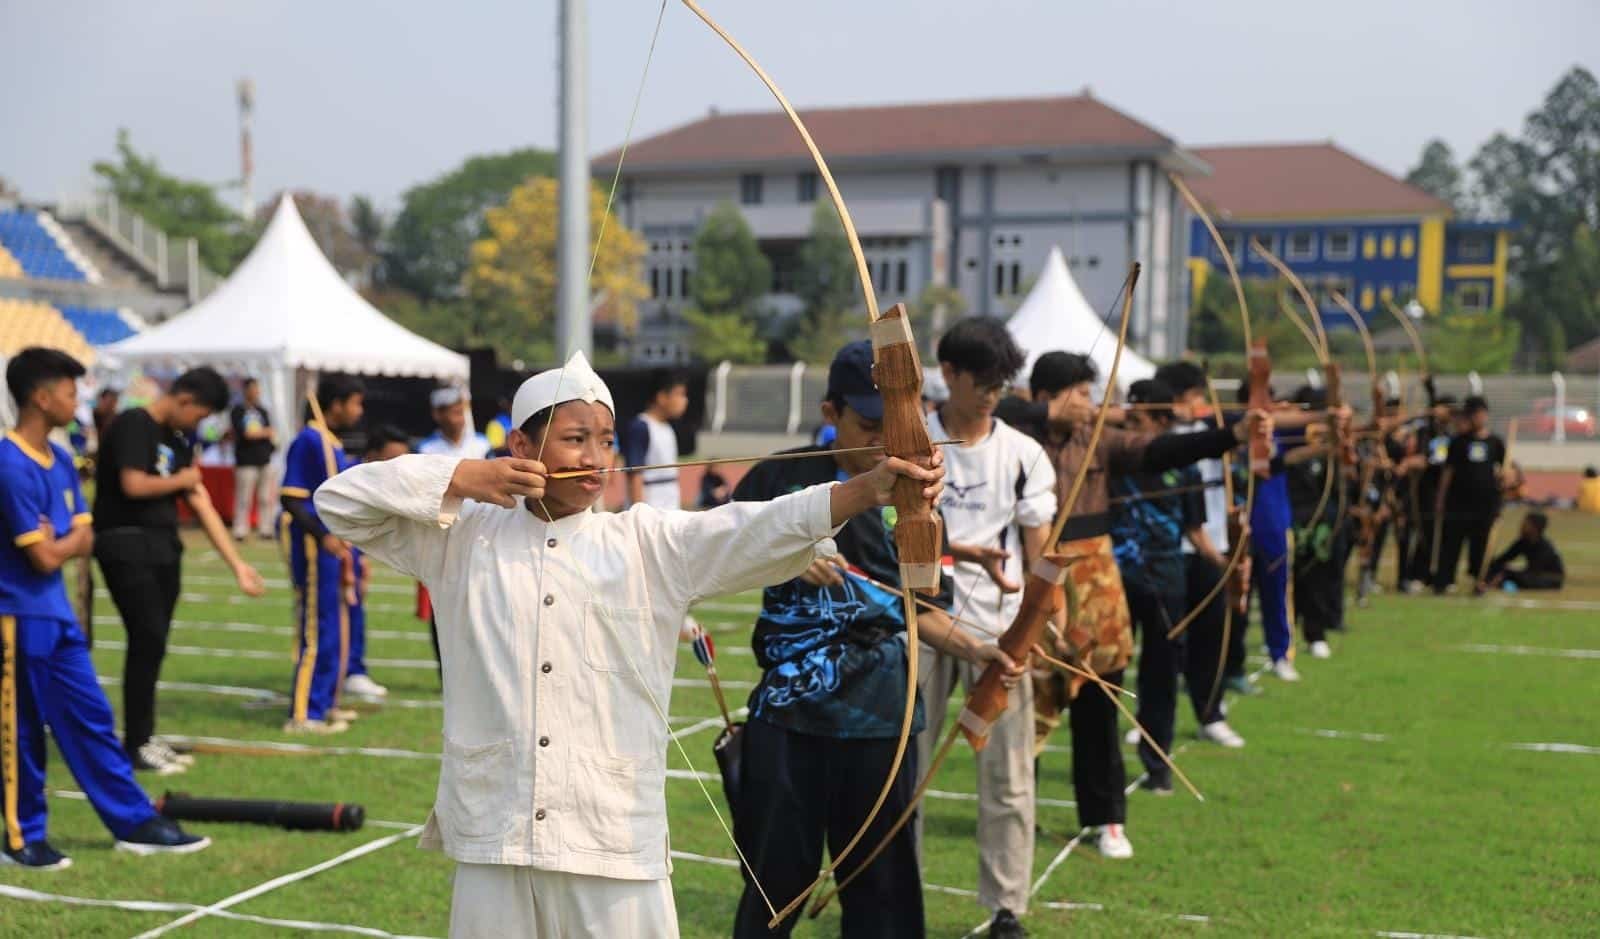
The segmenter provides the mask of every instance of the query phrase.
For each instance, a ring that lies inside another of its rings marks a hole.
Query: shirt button
[[[543,599],[544,605],[548,607],[553,605],[555,602],[555,597],[552,595],[546,595]]]
[[[546,817],[546,811],[543,809],[538,809],[535,814],[535,819],[539,821],[543,821]]]
[[[547,540],[546,544],[548,548],[553,548],[557,547],[558,541],[557,539],[552,537]]]
[[[543,736],[539,738],[538,743],[540,747],[547,747],[550,741],[548,736]]]
[[[552,664],[550,662],[546,662],[542,664],[541,669],[542,672],[547,674],[551,672],[553,668]]]

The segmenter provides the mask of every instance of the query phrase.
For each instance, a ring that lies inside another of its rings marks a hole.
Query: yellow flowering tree
[[[535,335],[546,335],[555,313],[557,276],[556,253],[559,203],[557,179],[534,176],[513,189],[505,204],[484,212],[484,235],[472,244],[464,285],[469,301],[480,313],[485,333],[523,337],[522,341],[507,345],[526,346]],[[632,333],[637,323],[637,302],[647,294],[639,273],[645,248],[641,239],[613,215],[607,220],[604,194],[590,186],[590,240],[600,237],[604,221],[604,236],[589,287],[592,296],[606,295],[606,306],[623,332]]]

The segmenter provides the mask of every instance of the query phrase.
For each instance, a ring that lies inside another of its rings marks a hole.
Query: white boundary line
[[[311,867],[278,877],[186,914],[162,926],[139,934],[133,939],[153,939],[193,922],[282,887],[308,878],[324,871],[383,849],[391,845],[417,836],[423,830],[422,826],[415,826],[405,831],[373,840]]]
[[[1600,755],[1600,747],[1588,746],[1568,743],[1552,742],[1536,743],[1514,743],[1507,745],[1512,749],[1535,752],[1546,752],[1591,755]]]
[[[1390,738],[1385,734],[1335,730],[1331,729],[1297,728],[1296,730],[1300,733],[1328,739],[1349,739],[1367,742],[1386,742]]]
[[[1532,656],[1543,656],[1580,659],[1600,659],[1600,650],[1594,649],[1549,648],[1519,645],[1468,644],[1455,647],[1460,651],[1489,654],[1502,654]]]

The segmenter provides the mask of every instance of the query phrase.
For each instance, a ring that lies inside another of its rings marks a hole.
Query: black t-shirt
[[[815,587],[798,578],[765,589],[752,644],[763,676],[749,697],[750,716],[797,732],[834,738],[891,739],[899,735],[908,681],[904,634],[905,624],[901,595],[846,573],[842,586]],[[899,561],[892,533],[894,508],[886,507],[852,517],[833,539],[851,570],[888,585],[899,585]],[[732,494],[733,501],[762,501],[840,478],[835,461],[828,457],[758,463],[739,483]],[[950,607],[951,581],[945,574],[936,604]],[[790,452],[820,452],[828,448],[812,446]],[[914,729],[923,725],[920,699]]]
[[[1452,469],[1452,477],[1445,497],[1447,511],[1452,514],[1493,515],[1499,510],[1501,494],[1495,471],[1505,460],[1505,443],[1494,434],[1479,438],[1474,432],[1453,437],[1449,444],[1446,465]]]
[[[274,449],[271,439],[250,439],[246,437],[247,430],[271,427],[268,411],[264,407],[251,405],[241,402],[232,408],[230,418],[235,444],[236,465],[241,466],[264,466],[269,463]]]
[[[192,449],[182,433],[161,426],[144,408],[132,408],[114,419],[101,443],[96,470],[96,492],[93,524],[96,531],[135,527],[177,530],[176,493],[152,499],[130,499],[124,494],[121,483],[121,469],[126,468],[141,470],[152,475],[167,477],[192,463]]]

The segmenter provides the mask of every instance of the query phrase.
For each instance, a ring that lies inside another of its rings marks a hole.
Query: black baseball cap
[[[838,352],[830,365],[826,395],[828,399],[843,399],[846,405],[869,421],[882,421],[884,409],[882,397],[873,379],[873,351],[869,340],[858,340],[845,345]]]

